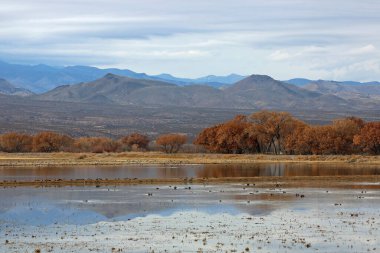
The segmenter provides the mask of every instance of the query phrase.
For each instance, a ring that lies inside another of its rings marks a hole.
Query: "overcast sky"
[[[380,1],[374,0],[177,0],[0,0],[0,60],[15,63],[62,65],[90,65],[100,67],[118,67],[151,74],[167,73],[184,77],[196,77],[211,74],[223,75],[231,73],[248,74],[267,74],[279,79],[302,77],[317,79],[356,80],[361,81],[380,80]]]

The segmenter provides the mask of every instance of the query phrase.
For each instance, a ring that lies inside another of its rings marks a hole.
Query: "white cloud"
[[[355,55],[367,54],[372,53],[376,51],[376,47],[372,44],[368,44],[368,45],[350,50],[349,53]]]
[[[162,57],[173,57],[177,58],[182,57],[190,58],[197,57],[201,57],[209,55],[209,53],[204,51],[196,50],[177,51],[169,51],[163,50],[165,51],[155,51],[147,55]]]
[[[286,52],[279,50],[274,51],[276,52],[271,53],[269,57],[271,57],[269,58],[275,61],[280,61],[285,60],[291,58],[291,55],[287,52]]]
[[[126,68],[141,72],[154,73],[162,72],[191,77],[210,74],[227,74],[234,72],[245,74],[259,73],[268,74],[280,79],[302,76],[312,78],[328,78],[332,76],[343,79],[360,78],[380,80],[380,75],[375,64],[369,64],[380,58],[380,33],[380,6],[376,1],[336,0],[332,1],[322,0],[269,0],[265,1],[257,0],[195,0],[189,1],[167,0],[87,0],[80,1],[70,0],[53,1],[39,0],[1,0],[0,5],[0,60],[23,63],[41,63],[59,65],[73,65],[80,64]],[[366,75],[354,74],[353,66],[360,63],[361,67],[355,66]]]
[[[346,79],[347,80],[351,79],[352,80],[370,81],[379,80],[374,78],[380,75],[380,60],[365,60],[367,61],[357,62],[350,64],[334,69],[331,70],[331,79],[342,80]]]

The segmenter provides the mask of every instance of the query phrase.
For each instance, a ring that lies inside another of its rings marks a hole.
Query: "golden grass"
[[[135,164],[231,164],[280,162],[289,163],[299,162],[314,163],[343,163],[366,164],[380,164],[380,156],[350,155],[324,155],[320,156],[314,155],[268,155],[258,154],[254,155],[248,154],[198,154],[200,153],[192,154],[183,153],[175,154],[168,154],[157,152],[136,152],[114,153],[104,153],[100,154],[88,153],[70,153],[60,152],[58,153],[0,153],[0,166],[53,166],[76,165],[112,165]]]

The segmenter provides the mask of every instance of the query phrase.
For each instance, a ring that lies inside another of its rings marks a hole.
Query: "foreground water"
[[[95,179],[99,178],[106,179],[128,178],[149,179],[191,178],[215,178],[238,177],[267,177],[278,176],[282,177],[305,176],[349,176],[380,175],[380,167],[376,165],[338,164],[308,163],[258,163],[254,164],[220,164],[198,165],[135,165],[113,166],[82,166],[60,167],[0,167],[0,180],[16,181],[29,181],[51,179],[62,179],[66,180],[75,179]]]
[[[104,187],[89,187],[33,188],[25,187],[0,189],[0,252],[32,252],[38,248],[43,252],[116,252],[120,250],[124,252],[160,252],[164,251],[237,252],[247,251],[254,252],[379,252],[380,246],[380,184],[361,182],[342,188],[282,188],[280,183],[269,187],[261,188],[251,184],[185,185],[147,185]]]

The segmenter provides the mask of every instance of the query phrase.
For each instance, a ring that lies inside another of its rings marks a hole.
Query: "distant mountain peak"
[[[251,80],[260,82],[261,81],[273,81],[275,80],[271,77],[267,75],[253,74],[248,77]]]
[[[115,79],[119,79],[122,77],[120,76],[112,73],[108,73],[102,78],[106,79],[115,80]]]
[[[157,75],[157,77],[166,78],[176,78],[172,75],[167,73],[163,73],[159,75]]]
[[[234,73],[232,73],[227,76],[228,77],[243,77],[241,75]]]
[[[16,87],[11,83],[5,79],[1,78],[0,79],[0,94],[10,95],[23,96],[28,96],[33,94],[32,92],[26,89]]]
[[[283,85],[283,83],[274,79],[267,75],[253,74],[237,82],[228,88],[229,89],[237,91],[237,90],[256,89],[266,89],[270,87],[274,88]]]

